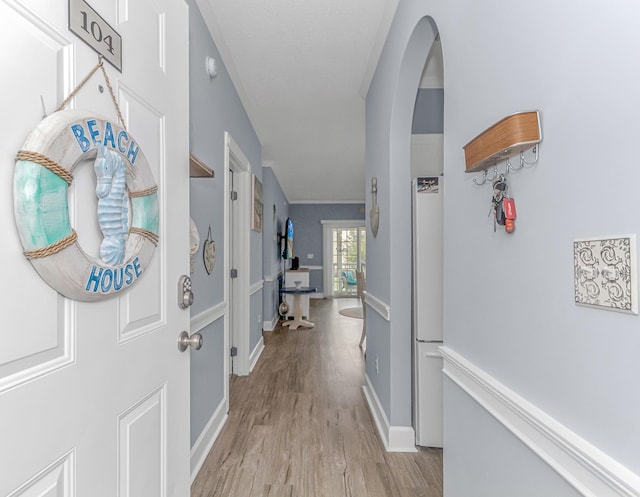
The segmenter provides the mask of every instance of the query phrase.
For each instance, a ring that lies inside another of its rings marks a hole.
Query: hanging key
[[[495,215],[496,223],[501,226],[504,226],[505,224],[506,219],[504,207],[504,203],[505,199],[501,198],[499,202],[497,203],[495,211]]]
[[[515,220],[517,216],[516,211],[514,198],[508,196],[503,199],[503,206],[506,219],[505,224],[505,231],[508,233],[512,233],[515,229]]]
[[[496,232],[496,224],[504,225],[505,221],[503,206],[503,200],[508,187],[504,175],[501,175],[493,184],[493,189],[492,206],[490,210],[489,215],[493,212],[494,216],[494,232]]]

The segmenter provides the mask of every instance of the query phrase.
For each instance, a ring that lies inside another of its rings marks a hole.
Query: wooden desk
[[[307,327],[311,328],[315,326],[315,324],[309,321],[303,319],[303,301],[302,297],[311,293],[315,293],[318,289],[309,287],[302,287],[298,288],[294,287],[284,287],[280,290],[282,294],[289,294],[293,296],[293,320],[287,320],[283,322],[283,326],[289,326],[290,329],[296,329],[299,327]]]

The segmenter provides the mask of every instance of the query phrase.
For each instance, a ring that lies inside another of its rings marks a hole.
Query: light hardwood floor
[[[362,321],[337,314],[339,308],[358,306],[357,299],[311,300],[311,319],[317,325],[312,329],[289,330],[279,326],[274,332],[264,332],[265,348],[251,376],[231,378],[229,418],[192,486],[192,497],[428,497],[442,497],[442,450],[424,449],[416,453],[386,453],[379,439],[362,391],[364,362],[359,343]]]

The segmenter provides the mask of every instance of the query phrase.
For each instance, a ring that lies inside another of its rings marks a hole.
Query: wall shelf
[[[539,143],[542,139],[539,110],[516,113],[506,117],[484,131],[464,146],[466,166],[466,173],[483,171],[495,166],[500,161],[508,159],[514,155],[520,154]]]
[[[213,178],[215,174],[213,169],[208,166],[202,161],[190,152],[189,157],[190,173],[190,177]]]

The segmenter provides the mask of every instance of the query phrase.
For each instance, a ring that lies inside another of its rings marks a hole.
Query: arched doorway
[[[413,425],[416,436],[416,446],[443,447],[442,397],[443,393],[443,360],[439,350],[443,343],[443,201],[444,189],[443,166],[444,96],[443,62],[441,41],[438,35],[428,53],[418,89],[413,116],[411,140],[412,216],[412,294],[413,397]]]
[[[413,371],[411,229],[411,139],[413,118],[418,90],[428,54],[438,35],[436,24],[429,16],[417,17],[412,22],[406,12],[400,19],[396,18],[397,29],[392,29],[392,42],[388,41],[378,64],[378,68],[367,95],[367,159],[365,185],[370,185],[376,179],[380,222],[377,237],[367,230],[367,344],[365,392],[385,446],[392,451],[415,451],[412,402],[413,392],[412,383]],[[367,214],[372,207],[371,200],[367,198]]]

